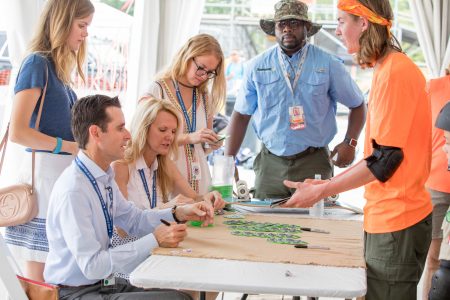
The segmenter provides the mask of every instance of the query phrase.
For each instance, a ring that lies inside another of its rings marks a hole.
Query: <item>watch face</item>
[[[344,141],[348,143],[350,146],[355,147],[357,146],[357,140],[352,138],[345,138]]]

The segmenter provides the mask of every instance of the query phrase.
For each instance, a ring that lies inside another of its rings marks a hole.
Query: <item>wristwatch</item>
[[[174,205],[171,210],[172,216],[173,214],[173,219],[174,219],[176,223],[181,223],[181,221],[176,217],[176,213],[177,205]]]
[[[345,142],[349,145],[354,148],[356,148],[357,144],[357,140],[352,138],[345,137],[344,139],[344,143]]]

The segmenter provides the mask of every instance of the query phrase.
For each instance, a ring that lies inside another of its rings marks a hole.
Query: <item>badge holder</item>
[[[301,130],[305,128],[306,126],[305,118],[304,113],[303,106],[292,106],[294,107],[289,107],[290,125],[291,130]]]
[[[111,275],[101,281],[101,292],[104,293],[108,293],[116,290],[116,279],[112,273]]]

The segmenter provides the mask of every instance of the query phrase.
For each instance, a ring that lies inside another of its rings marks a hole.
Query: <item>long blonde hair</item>
[[[170,146],[168,155],[157,155],[158,166],[157,173],[157,182],[163,197],[163,202],[168,202],[168,195],[171,190],[172,184],[171,176],[168,172],[168,160],[177,157],[177,152],[178,146],[177,142],[180,131],[180,127],[182,123],[181,119],[175,107],[169,101],[152,97],[143,97],[139,102],[131,123],[130,130],[131,138],[127,145],[124,157],[124,161],[129,164],[131,163],[135,163],[139,157],[143,155],[147,146],[147,138],[150,127],[154,122],[158,114],[162,111],[168,112],[177,118],[177,128],[174,140]]]
[[[90,0],[48,0],[41,15],[34,37],[31,42],[29,48],[30,52],[39,52],[48,57],[53,59],[55,65],[57,77],[65,84],[71,84],[71,74],[75,64],[78,73],[84,82],[85,79],[82,68],[86,55],[86,41],[82,42],[77,52],[71,50],[67,44],[67,40],[69,36],[72,25],[75,19],[84,18],[94,13],[95,9]]]
[[[223,106],[225,102],[226,92],[226,86],[224,60],[224,56],[220,45],[216,39],[210,35],[206,34],[200,34],[190,38],[177,53],[173,59],[171,65],[165,70],[156,76],[157,80],[169,79],[178,80],[187,73],[188,63],[195,57],[206,55],[215,55],[219,62],[216,70],[217,76],[212,79],[204,81],[198,88],[200,93],[204,95],[208,93],[208,82],[211,86],[211,99],[208,104],[207,110],[211,116],[218,112]]]
[[[362,68],[373,67],[377,61],[385,57],[390,50],[393,49],[397,51],[402,52],[401,46],[398,40],[392,34],[388,33],[386,26],[368,22],[368,29],[362,33],[359,40],[360,48],[356,55],[356,61]],[[393,20],[394,15],[390,4],[388,0],[368,1],[370,0],[357,0],[362,4],[380,16],[388,20]],[[356,19],[360,17],[353,15]]]

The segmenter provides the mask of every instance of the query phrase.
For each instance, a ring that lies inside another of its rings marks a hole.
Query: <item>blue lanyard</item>
[[[153,174],[152,193],[152,197],[150,197],[150,193],[149,190],[144,171],[143,169],[138,169],[145,191],[147,195],[148,201],[149,199],[151,209],[155,208],[156,206],[157,195],[156,182],[157,170],[154,170]]]
[[[197,100],[196,89],[194,88],[193,87],[192,105],[192,124],[191,122],[182,98],[179,88],[178,83],[174,80],[174,85],[176,90],[176,94],[178,101],[183,113],[187,125],[188,133],[192,133],[196,131],[196,113],[197,103],[196,105]]]
[[[100,191],[99,187],[96,180],[88,169],[81,161],[77,156],[74,160],[80,169],[86,176],[88,178],[97,194],[101,204],[106,223],[108,235],[111,240],[113,233],[113,221],[112,217],[113,199],[113,193],[111,187],[106,187],[110,201],[109,211]]]

